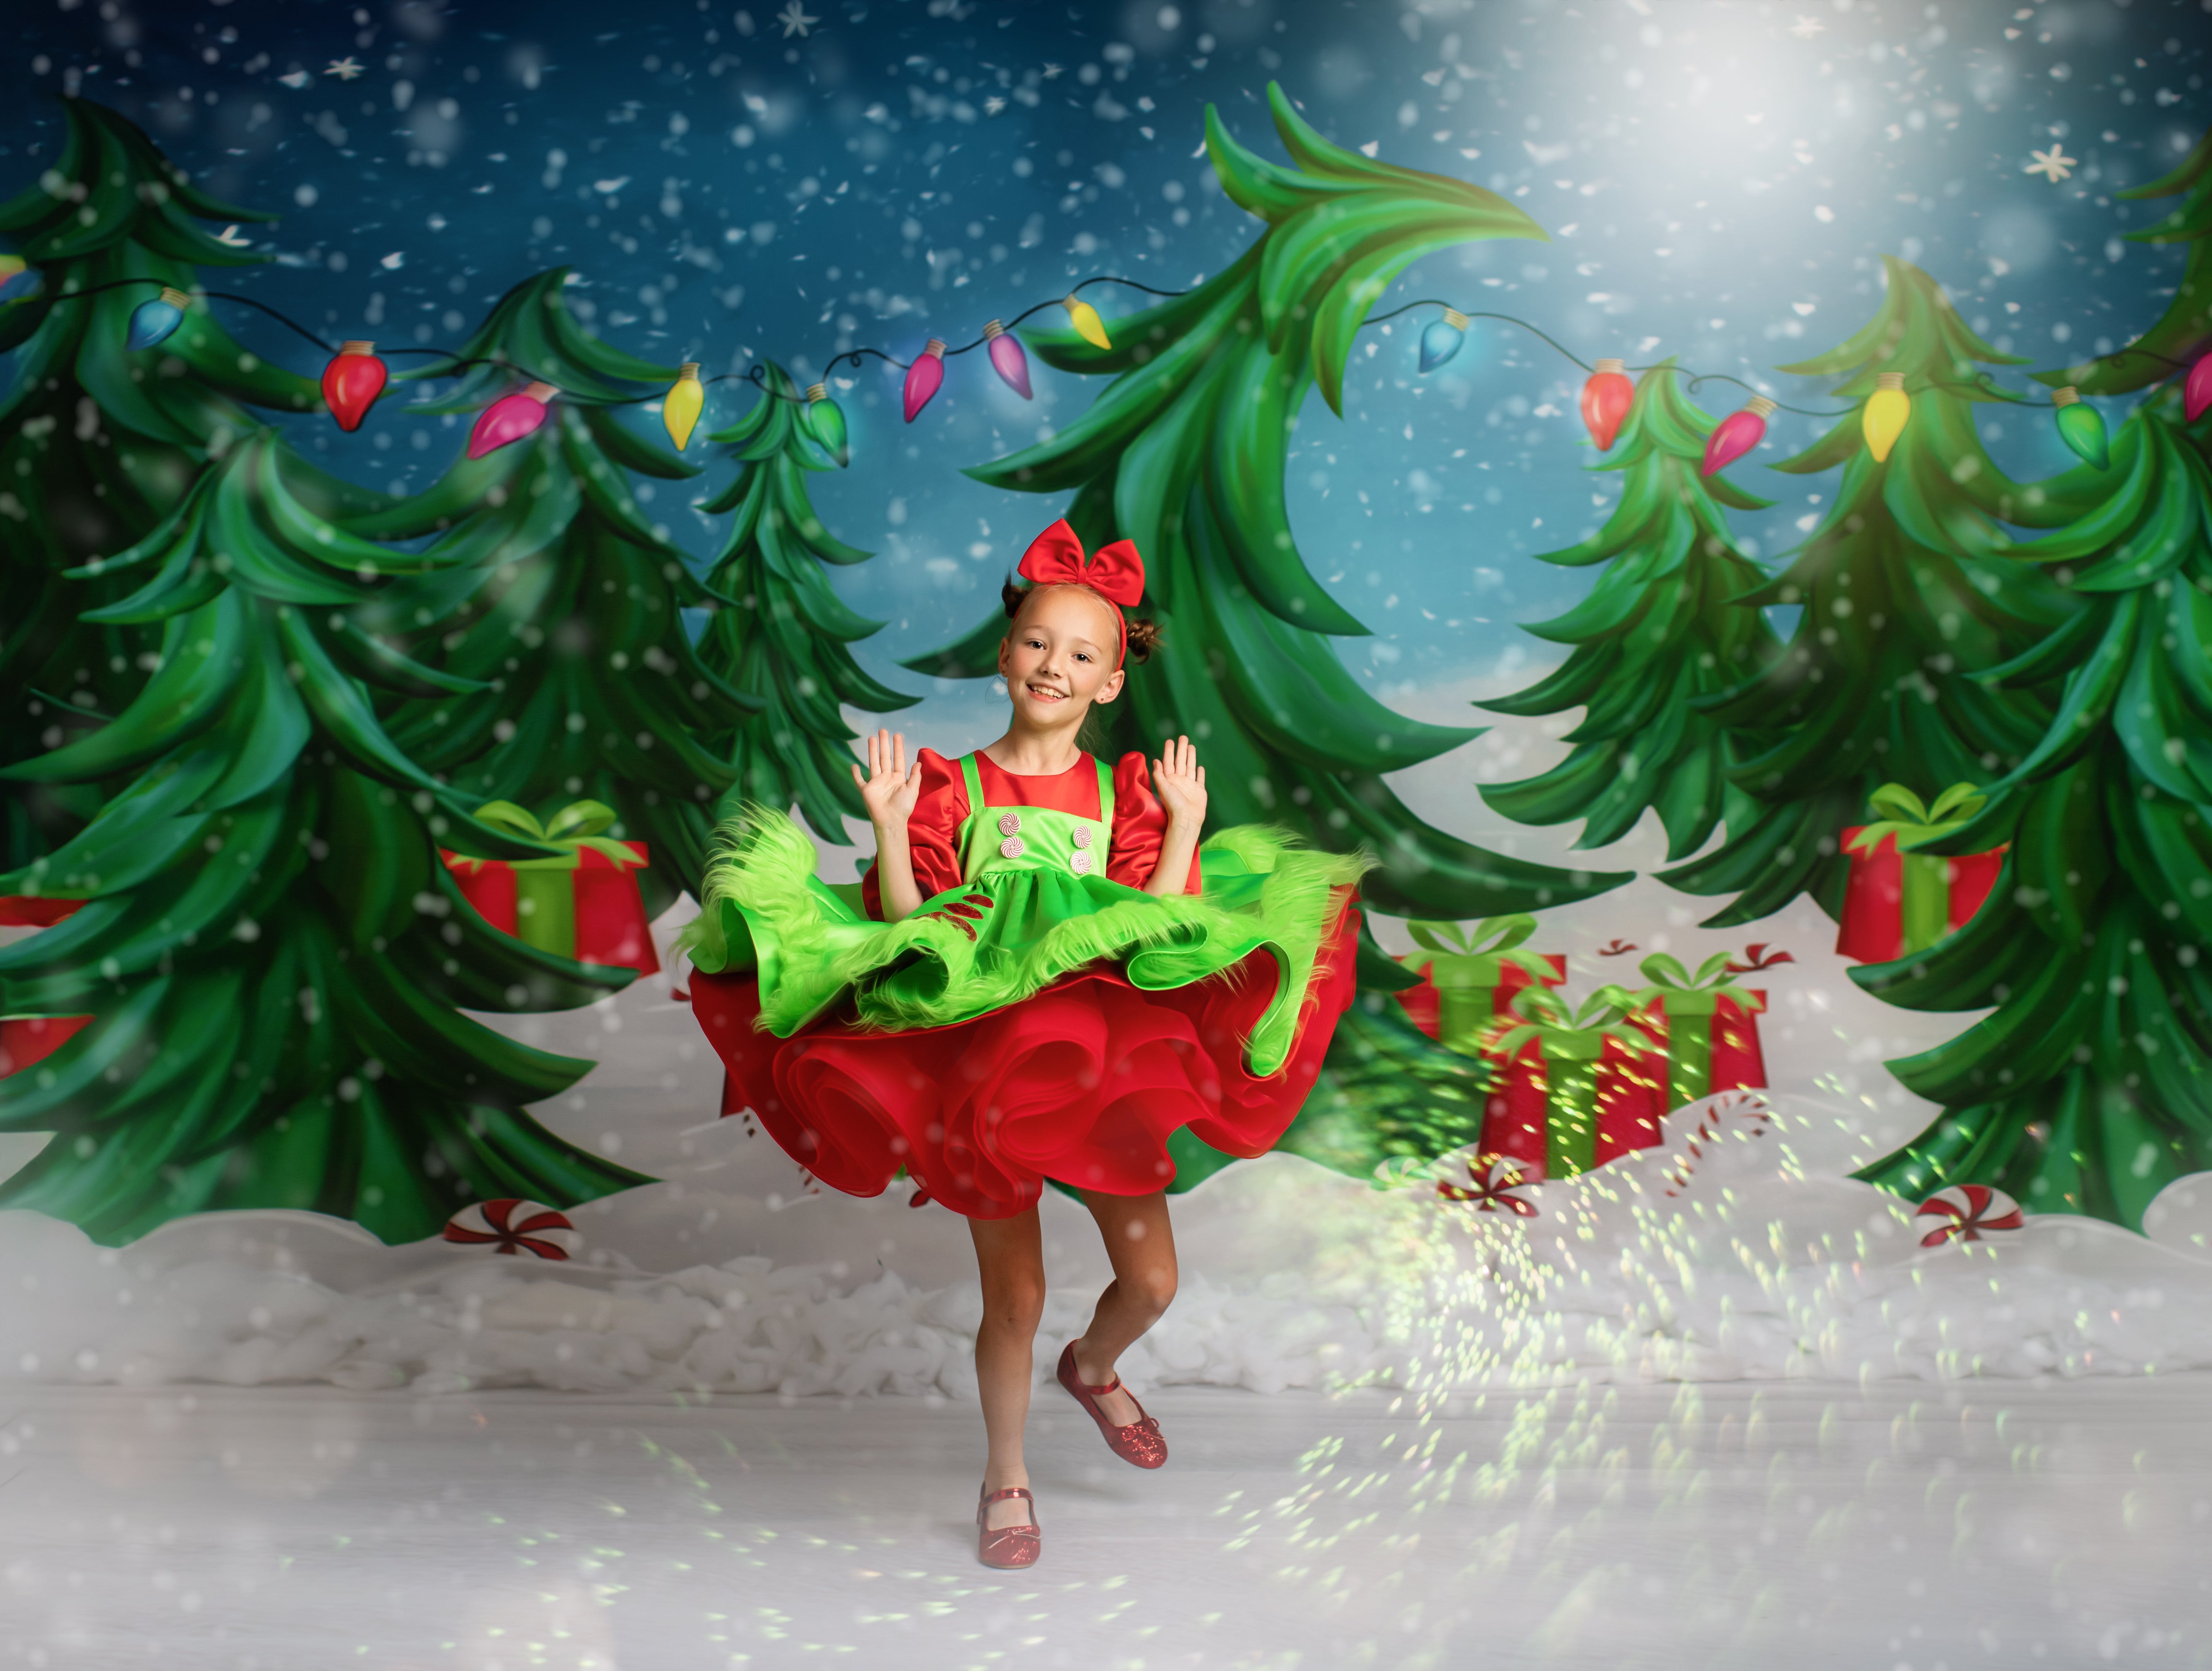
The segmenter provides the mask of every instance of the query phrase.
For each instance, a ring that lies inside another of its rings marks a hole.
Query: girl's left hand
[[[1203,824],[1207,805],[1205,769],[1198,764],[1195,746],[1185,737],[1179,737],[1164,746],[1162,757],[1152,762],[1151,774],[1153,787],[1167,812],[1170,827],[1198,828]]]

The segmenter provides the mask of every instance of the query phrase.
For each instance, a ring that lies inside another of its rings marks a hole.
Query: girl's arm
[[[864,777],[857,763],[853,769],[855,782],[860,787],[877,843],[877,877],[885,922],[896,922],[916,910],[923,899],[914,872],[907,825],[920,797],[919,762],[910,770],[906,760],[902,734],[883,730],[867,738],[868,775]]]
[[[1165,744],[1162,757],[1152,763],[1152,788],[1167,812],[1168,826],[1152,874],[1145,885],[1145,891],[1163,897],[1182,894],[1198,848],[1206,809],[1205,769],[1197,764],[1195,747],[1184,736]]]

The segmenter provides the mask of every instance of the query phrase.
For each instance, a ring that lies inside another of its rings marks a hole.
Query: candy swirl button
[[[1023,823],[1018,814],[1011,811],[1002,815],[998,821],[998,828],[1003,836],[1012,836],[1019,831]]]
[[[1092,854],[1089,851],[1079,850],[1071,856],[1071,867],[1073,872],[1079,876],[1089,874],[1093,870],[1095,861]]]
[[[1094,842],[1093,831],[1086,826],[1079,826],[1073,831],[1073,837],[1074,845],[1079,848],[1087,849],[1092,846]]]
[[[1001,855],[1009,859],[1017,859],[1022,857],[1026,850],[1025,843],[1018,835],[1009,835],[1000,845],[999,850]]]

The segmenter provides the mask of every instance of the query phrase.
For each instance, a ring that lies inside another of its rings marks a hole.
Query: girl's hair
[[[1161,629],[1153,620],[1124,617],[1127,633],[1127,653],[1128,659],[1139,663],[1146,661],[1162,641]],[[1011,620],[1017,617],[1023,602],[1034,588],[1017,584],[1010,574],[1002,585],[1002,600],[1006,616]]]

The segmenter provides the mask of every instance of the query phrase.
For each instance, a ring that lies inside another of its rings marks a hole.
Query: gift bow
[[[1512,1000],[1513,1016],[1498,1018],[1486,1043],[1510,1061],[1529,1042],[1534,1041],[1547,1060],[1596,1061],[1608,1039],[1639,1055],[1657,1048],[1650,1038],[1637,1030],[1621,1024],[1639,1005],[1638,997],[1616,984],[1601,986],[1575,1010],[1554,992],[1540,985],[1522,988]]]
[[[1752,1001],[1750,992],[1730,977],[1740,971],[1729,952],[1720,952],[1704,961],[1693,976],[1678,959],[1663,952],[1643,959],[1638,969],[1649,984],[1632,995],[1638,1009],[1659,1007],[1674,1017],[1716,1013],[1719,1000],[1725,998],[1748,1006]]]
[[[1127,539],[1113,542],[1092,554],[1086,564],[1079,538],[1064,520],[1052,525],[1034,540],[1018,565],[1018,573],[1032,582],[1043,585],[1068,584],[1086,586],[1123,608],[1135,607],[1141,599],[1145,580],[1142,561],[1133,542]]]
[[[1484,919],[1468,930],[1453,922],[1410,920],[1406,926],[1418,945],[1434,955],[1425,957],[1415,955],[1401,961],[1416,974],[1426,968],[1432,984],[1440,990],[1495,987],[1506,965],[1518,967],[1539,982],[1554,977],[1552,964],[1542,954],[1516,950],[1534,933],[1538,923],[1534,914],[1516,914]]]
[[[1874,792],[1869,800],[1870,810],[1885,816],[1881,821],[1865,825],[1848,844],[1849,849],[1873,855],[1885,839],[1894,836],[1899,854],[1936,842],[1966,826],[1986,805],[1987,799],[1974,784],[1961,781],[1942,792],[1932,807],[1925,806],[1913,792],[1901,784],[1887,783]]]
[[[617,870],[647,863],[628,843],[601,835],[617,821],[615,810],[594,799],[572,802],[544,823],[525,808],[510,801],[496,800],[478,807],[474,815],[479,821],[543,844],[567,849],[561,857],[513,861],[515,870],[571,870],[579,868],[581,851],[587,848],[605,856]],[[461,862],[474,867],[490,861],[463,857]]]

